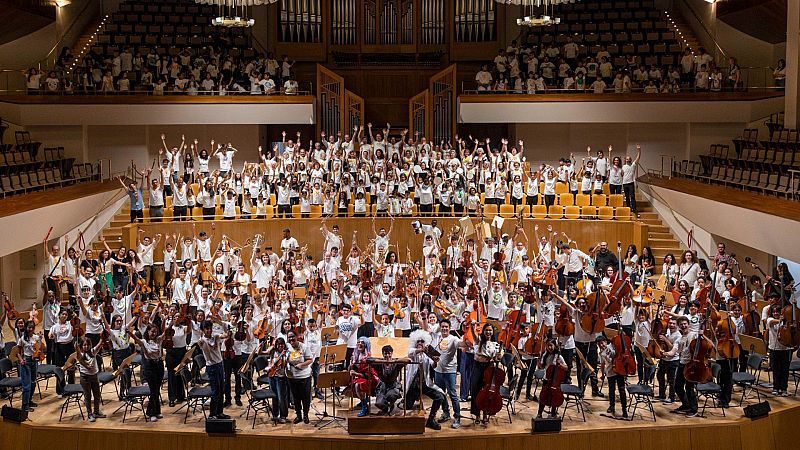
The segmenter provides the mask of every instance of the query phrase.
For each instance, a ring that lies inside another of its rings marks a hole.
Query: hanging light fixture
[[[252,27],[256,21],[248,16],[248,9],[253,6],[266,5],[272,4],[277,2],[277,0],[195,0],[196,3],[207,5],[218,6],[218,15],[211,19],[211,24],[215,26],[226,27]]]
[[[552,16],[554,6],[567,3],[575,3],[577,0],[494,0],[498,3],[507,5],[522,6],[526,8],[531,9],[535,7],[540,8],[544,8],[544,13],[540,16],[531,15],[516,19],[517,26],[547,26],[560,24],[561,18]],[[546,14],[548,9],[550,9],[550,14]]]

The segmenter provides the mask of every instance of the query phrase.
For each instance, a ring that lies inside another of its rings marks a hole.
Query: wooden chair
[[[624,205],[624,196],[621,194],[611,194],[608,198],[608,206],[615,207],[620,207]]]

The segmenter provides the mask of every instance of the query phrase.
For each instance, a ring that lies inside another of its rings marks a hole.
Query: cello
[[[620,330],[618,334],[611,339],[611,343],[615,351],[614,357],[612,361],[613,369],[616,374],[625,377],[635,375],[637,372],[637,368],[636,361],[632,353],[632,342],[629,336],[624,331]],[[617,320],[621,322],[621,318],[617,314]]]
[[[740,348],[735,339],[735,327],[730,316],[727,316],[716,323],[717,350],[720,355],[726,359],[738,359],[740,352]]]
[[[656,312],[650,323],[650,340],[647,347],[647,352],[655,358],[660,359],[663,353],[668,350],[663,347],[664,344],[660,341],[661,336],[665,335],[665,331],[666,325],[661,316],[661,312],[665,299],[666,298],[662,295],[658,303]]]
[[[800,323],[797,322],[800,320],[800,311],[794,303],[788,302],[787,306],[784,306],[781,313],[782,317],[778,332],[778,341],[785,346],[793,349],[800,346]]]
[[[540,321],[535,329],[528,338],[525,343],[524,348],[525,353],[534,356],[540,355],[544,352],[547,338],[547,327],[543,326],[543,321]]]
[[[683,371],[684,377],[687,381],[694,383],[704,383],[712,378],[712,372],[707,362],[711,355],[713,348],[712,344],[704,336],[705,328],[708,316],[703,318],[700,329],[696,337],[690,343],[690,349],[691,359],[685,366]]]
[[[479,410],[489,417],[495,415],[502,409],[503,403],[503,399],[499,391],[506,376],[504,369],[500,367],[498,363],[494,362],[492,366],[487,368],[483,374],[483,381],[484,385],[478,393],[476,397],[476,404]],[[487,346],[491,345],[499,347],[500,344],[491,341],[486,343]]]
[[[553,352],[552,354],[554,361],[546,368],[544,382],[539,397],[539,403],[543,405],[548,406],[554,409],[560,407],[564,402],[564,396],[560,386],[565,381],[568,374],[566,369],[557,362],[558,353]],[[549,342],[548,346],[556,344]],[[543,356],[546,359],[548,355]]]
[[[603,332],[605,325],[603,314],[608,304],[608,300],[605,294],[601,288],[598,288],[594,295],[590,295],[587,299],[587,312],[581,319],[581,327],[588,333],[598,333]]]
[[[567,292],[567,301],[561,303],[559,310],[559,317],[554,326],[554,331],[560,336],[566,337],[574,335],[575,330],[575,326],[570,309],[568,305],[569,297],[569,289]]]

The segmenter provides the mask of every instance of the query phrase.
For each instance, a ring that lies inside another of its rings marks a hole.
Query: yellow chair
[[[591,202],[591,198],[589,195],[583,194],[577,194],[576,197],[575,205],[582,207],[586,206],[590,206]]]
[[[351,203],[349,204],[348,205],[348,211],[347,216],[349,217],[353,217],[354,215],[354,205],[355,204]]]
[[[293,218],[301,218],[301,209],[300,205],[292,205],[291,211],[293,212],[291,213]]]
[[[548,212],[548,216],[552,219],[560,219],[563,217],[564,213],[564,207],[559,205],[551,205],[549,208]]]
[[[629,207],[620,206],[620,207],[615,208],[614,213],[615,219],[623,221],[627,221],[631,220],[631,211]]]
[[[533,205],[532,207],[532,211],[531,213],[533,218],[542,219],[546,217],[547,215],[547,209],[545,205],[541,204],[537,205]]]
[[[371,200],[371,194],[367,192],[365,192],[365,196],[364,196],[366,204],[369,205]]]
[[[606,206],[606,196],[603,194],[593,194],[592,197],[592,206],[603,207],[601,206]]]
[[[597,208],[594,206],[581,206],[581,217],[584,219],[593,219],[597,217]]]
[[[276,195],[275,193],[271,193],[269,197],[269,204],[275,206],[276,204]]]
[[[215,209],[215,218],[214,216],[213,220],[221,220],[222,218],[223,213],[223,209],[222,207],[218,205]]]
[[[603,220],[612,220],[614,216],[614,208],[607,206],[600,206],[598,209],[598,219]]]
[[[603,191],[606,196],[610,195],[610,186],[608,183],[604,183],[606,184],[603,184]]]
[[[499,213],[501,217],[506,218],[511,218],[515,217],[515,215],[514,206],[509,204],[502,204],[499,208]]]
[[[483,205],[484,216],[490,221],[497,215],[498,215],[498,205],[494,204],[487,204]]]
[[[507,192],[505,195],[505,199],[504,203],[507,204],[511,203],[510,202],[510,193]]]
[[[265,217],[266,219],[270,219],[274,217],[275,213],[274,206],[269,204],[265,206]]]
[[[172,198],[171,196],[167,196],[165,199],[165,209],[171,209],[172,207]]]
[[[241,209],[239,206],[235,206],[235,218],[237,219],[241,219]]]
[[[531,206],[529,205],[519,206],[518,212],[520,215],[521,213],[523,217],[530,217],[531,211]]]
[[[320,205],[311,205],[310,216],[312,218],[321,218],[322,216],[322,206]],[[349,206],[348,204],[348,210],[349,208],[350,204]]]
[[[621,194],[613,194],[608,197],[608,206],[615,207],[620,207],[624,205],[624,196]]]
[[[564,215],[566,219],[579,219],[580,217],[580,207],[578,206],[566,206],[564,209]]]
[[[544,182],[540,182],[539,185],[539,192],[542,193],[544,192]]]
[[[480,193],[480,203],[483,204],[485,203],[485,193]]]
[[[371,216],[374,217],[377,215],[377,204],[372,204],[370,209],[371,213]]]
[[[418,216],[419,214],[419,209],[417,204],[416,203],[412,205],[412,216]]]
[[[570,206],[574,205],[574,196],[570,193],[561,193],[563,194],[559,194],[559,204],[562,206]]]
[[[557,182],[555,185],[555,191],[556,195],[564,194],[569,192],[569,185],[566,183]]]

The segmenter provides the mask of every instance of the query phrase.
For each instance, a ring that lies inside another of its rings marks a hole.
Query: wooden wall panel
[[[80,431],[75,429],[43,427],[32,433],[30,437],[31,449],[48,449],[71,450],[83,450],[78,444]]]
[[[640,441],[640,449],[657,450],[663,450],[690,449],[691,439],[690,429],[678,427],[660,427],[653,429],[642,429],[639,433]],[[669,439],[665,439],[665,434],[668,434]]]
[[[735,424],[731,425],[712,425],[701,427],[694,427],[690,428],[691,444],[691,449],[700,450],[715,448],[730,450],[742,450],[742,445],[739,427]]]
[[[154,237],[157,233],[191,235],[193,226],[197,233],[204,231],[213,237],[212,245],[216,246],[224,233],[236,247],[236,243],[243,245],[257,233],[264,237],[266,245],[271,245],[278,252],[283,228],[289,228],[301,247],[307,244],[309,253],[317,259],[321,257],[324,241],[320,228],[320,219],[276,219],[264,221],[258,220],[214,221],[216,231],[211,230],[211,221],[151,223],[127,225],[123,231],[123,243],[130,248],[136,241],[137,229],[143,230],[145,236]],[[529,239],[534,240],[534,224],[539,224],[540,233],[546,233],[546,225],[552,225],[554,232],[563,232],[576,241],[581,249],[585,250],[603,240],[613,244],[618,240],[625,244],[633,242],[641,249],[641,243],[631,239],[635,234],[646,236],[647,232],[635,233],[636,227],[647,227],[638,222],[534,219],[524,219],[524,229]],[[396,246],[390,250],[398,251],[401,262],[406,262],[406,246],[410,249],[412,258],[421,260],[422,235],[413,234],[411,223],[416,218],[398,218],[394,220],[390,244]],[[347,250],[351,246],[353,231],[358,231],[357,240],[359,247],[363,250],[374,235],[372,231],[373,220],[364,218],[332,218],[327,221],[328,228],[338,224]],[[450,231],[457,222],[455,218],[440,218],[437,223],[444,233],[440,244],[446,248]],[[384,227],[389,230],[392,221],[387,218],[377,218],[374,222],[375,230]],[[505,221],[502,231],[510,234],[514,232],[515,220],[510,219]],[[163,238],[155,253],[159,261],[164,242]],[[243,258],[249,260],[251,253],[247,248],[243,253]],[[423,223],[430,223],[430,219],[423,219]],[[561,234],[555,239],[564,240]],[[479,219],[475,218],[473,223],[478,223]]]

